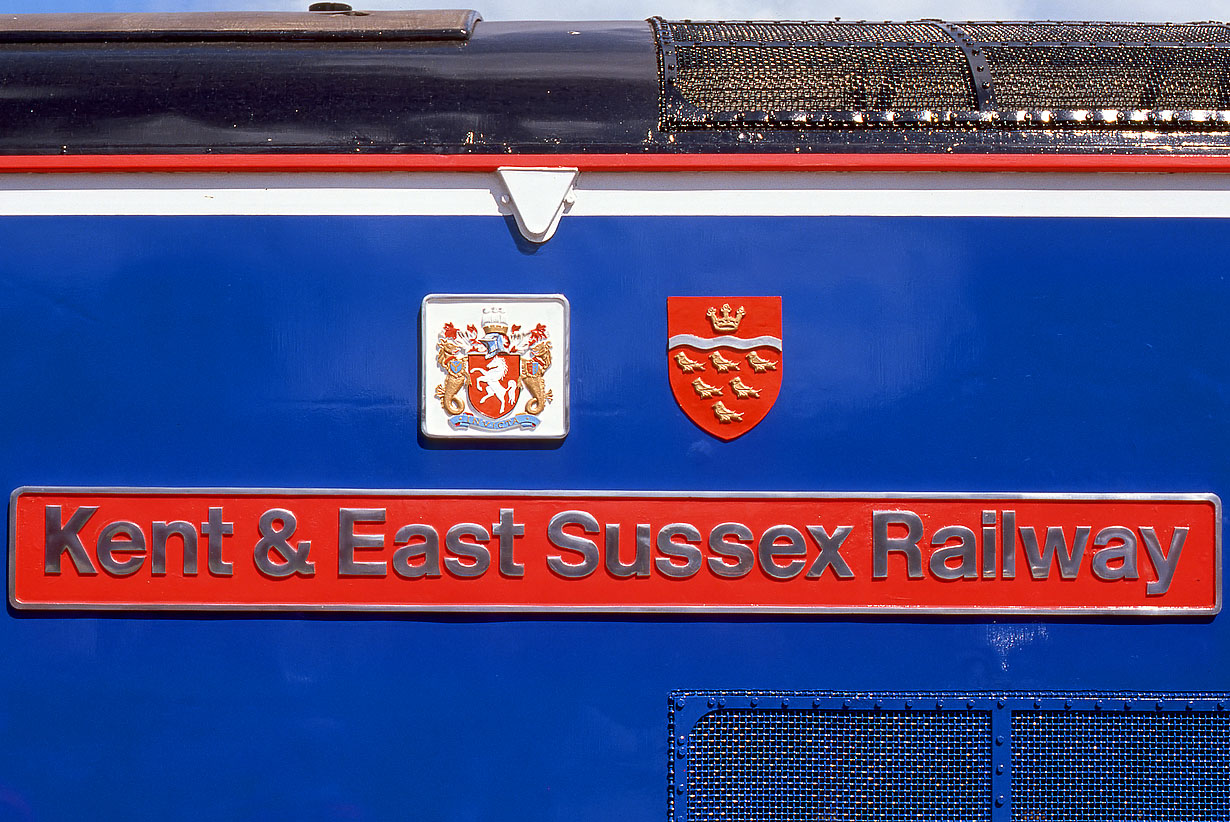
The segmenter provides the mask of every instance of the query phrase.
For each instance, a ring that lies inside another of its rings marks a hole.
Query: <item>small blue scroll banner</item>
[[[532,430],[540,424],[540,418],[527,414],[514,415],[506,419],[494,420],[478,417],[470,413],[452,416],[447,420],[450,427],[455,429],[472,428],[491,431],[503,431],[518,428],[525,430]]]

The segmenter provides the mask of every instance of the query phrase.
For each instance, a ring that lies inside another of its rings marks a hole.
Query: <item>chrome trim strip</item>
[[[1215,616],[1221,611],[1223,599],[1222,560],[1222,504],[1218,495],[1211,493],[1087,493],[891,492],[695,491],[420,489],[255,488],[219,487],[126,487],[20,486],[10,495],[8,553],[10,607],[20,610],[74,611],[130,611],[351,612],[467,613],[525,614],[546,613],[606,614],[711,614],[912,616],[916,617],[977,616],[989,618],[1004,616],[1099,617]],[[1047,609],[1004,607],[995,609],[971,608],[937,609],[907,606],[813,607],[733,606],[640,606],[408,605],[403,603],[338,606],[305,603],[268,605],[223,603],[125,606],[113,604],[32,605],[19,602],[15,594],[15,515],[17,498],[26,493],[183,495],[390,496],[450,496],[549,497],[558,498],[593,497],[609,499],[656,497],[660,498],[843,499],[995,500],[1156,501],[1210,502],[1215,508],[1215,604],[1213,608],[1172,608],[1145,606],[1130,608],[1065,608]]]

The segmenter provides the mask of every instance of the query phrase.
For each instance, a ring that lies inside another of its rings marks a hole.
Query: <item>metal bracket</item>
[[[968,63],[975,94],[978,110],[985,112],[994,111],[996,107],[993,81],[990,68],[986,59],[985,46],[974,42],[967,32],[957,24],[943,21],[934,21],[955,41],[962,51]]]
[[[507,193],[501,197],[501,203],[511,210],[521,234],[530,242],[544,243],[553,236],[564,213],[575,202],[572,193],[579,172],[577,168],[544,168],[500,167],[496,172]]]

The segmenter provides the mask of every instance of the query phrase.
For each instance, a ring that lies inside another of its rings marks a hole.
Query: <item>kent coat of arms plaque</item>
[[[423,401],[421,423],[423,433],[430,437],[524,439],[560,439],[568,432],[568,375],[569,305],[564,295],[488,295],[432,294],[424,298],[422,309],[422,347]]]

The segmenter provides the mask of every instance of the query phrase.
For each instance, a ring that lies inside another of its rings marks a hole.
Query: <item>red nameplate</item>
[[[851,495],[795,493],[401,492],[28,488],[15,491],[10,508],[9,597],[17,608],[135,609],[536,610],[623,611],[1136,614],[1214,614],[1220,609],[1220,502],[1213,495]]]

